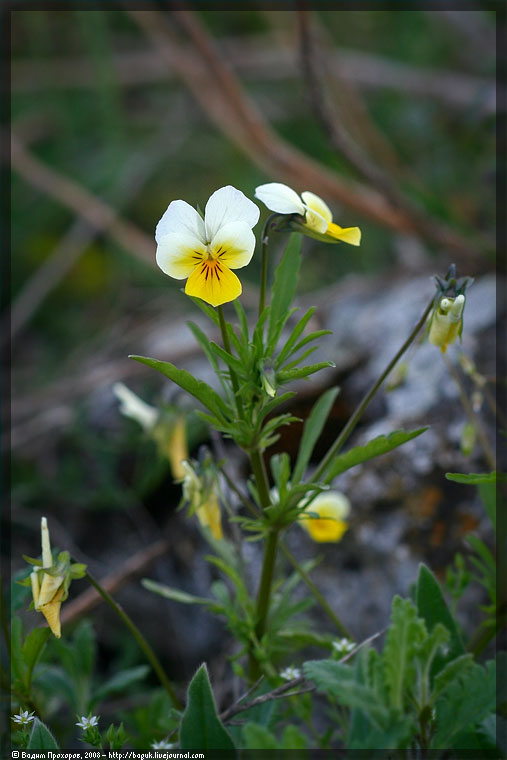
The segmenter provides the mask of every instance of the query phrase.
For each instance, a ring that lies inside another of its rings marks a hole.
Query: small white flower
[[[356,646],[356,644],[346,638],[343,638],[332,642],[332,645],[336,652],[342,655],[344,655],[354,650]]]
[[[99,720],[98,716],[92,716],[88,717],[84,716],[81,716],[80,721],[75,724],[84,730],[86,730],[98,726],[98,720]]]
[[[120,411],[123,415],[132,419],[139,423],[147,432],[153,429],[157,422],[159,417],[159,411],[146,403],[134,393],[123,383],[118,382],[113,385],[113,392],[120,402]]]
[[[175,745],[171,743],[170,743],[166,740],[162,740],[158,742],[154,741],[151,745],[151,749],[171,749],[175,747]]]
[[[15,723],[23,725],[27,725],[34,720],[34,712],[29,713],[27,709],[17,714],[12,717],[12,719]]]
[[[280,677],[288,681],[299,678],[301,677],[301,673],[300,669],[290,666],[284,669],[284,670],[280,672]]]

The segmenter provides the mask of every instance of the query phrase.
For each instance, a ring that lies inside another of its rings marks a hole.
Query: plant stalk
[[[274,528],[269,533],[265,543],[261,576],[256,605],[256,622],[255,633],[258,640],[264,635],[269,608],[279,534],[279,529]],[[257,449],[250,453],[251,463],[261,506],[263,510],[270,504],[269,484],[264,462],[261,452]],[[252,651],[250,651],[249,658],[248,672],[250,683],[256,680],[261,676],[260,666]]]
[[[346,627],[332,609],[325,598],[300,564],[284,543],[280,541],[280,547],[287,559],[292,565],[298,573],[324,611],[342,634],[351,640],[354,639]]]
[[[220,305],[216,307],[219,318],[220,327],[221,331],[223,346],[228,353],[232,355],[232,349],[227,331],[227,327],[222,306]],[[230,377],[238,413],[241,418],[243,417],[243,409],[240,400],[238,396],[239,384],[236,374],[232,368],[228,367]]]
[[[348,421],[328,451],[312,476],[314,481],[320,480],[328,468],[334,458],[341,449],[355,428],[365,410],[383,383],[399,360],[410,346],[425,323],[434,303],[434,298],[432,298],[416,325],[406,340],[369,391],[365,395]],[[328,478],[323,481],[328,483]]]
[[[169,681],[161,664],[150,646],[135,624],[128,615],[121,607],[89,572],[86,572],[85,576],[91,585],[95,587],[97,591],[122,620],[139,645],[156,674],[175,708],[181,709],[182,705],[175,693]]]
[[[259,309],[258,313],[260,317],[265,307],[267,287],[268,267],[268,261],[267,250],[269,239],[269,226],[273,220],[273,219],[279,215],[275,213],[270,215],[267,219],[264,225],[262,235],[262,247],[261,270],[261,278],[259,300]]]

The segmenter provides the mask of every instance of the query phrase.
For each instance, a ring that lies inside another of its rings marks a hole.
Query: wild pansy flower
[[[41,526],[42,560],[24,557],[30,564],[36,566],[28,577],[18,583],[24,586],[31,586],[33,599],[33,608],[44,615],[52,632],[59,639],[61,635],[61,628],[59,616],[61,604],[67,597],[70,584],[73,579],[82,578],[86,572],[86,565],[79,563],[71,563],[69,553],[65,551],[59,553],[55,562],[51,550],[49,531],[46,517],[41,517]]]
[[[162,455],[168,458],[174,480],[182,480],[186,474],[181,464],[183,460],[188,458],[185,417],[181,414],[172,415],[163,413],[158,409],[146,403],[122,382],[118,382],[113,385],[113,392],[120,402],[119,410],[125,416],[138,422],[143,428],[156,442]]]
[[[280,214],[296,215],[289,225],[294,229],[323,242],[331,243],[344,242],[351,245],[360,246],[361,232],[358,227],[343,228],[333,222],[332,213],[328,206],[320,197],[309,191],[304,191],[300,196],[292,189],[283,183],[269,183],[257,187],[255,191],[255,197],[262,201],[270,210]]]
[[[462,293],[454,298],[446,296],[440,299],[431,317],[431,322],[428,337],[429,342],[433,345],[440,347],[442,354],[446,352],[448,345],[452,344],[461,333],[462,327],[463,312],[465,304],[465,296]]]
[[[350,512],[350,502],[343,493],[333,491],[318,494],[298,517],[299,524],[310,534],[312,539],[318,542],[339,542],[348,527],[346,520]],[[312,513],[316,514],[316,517],[312,517]]]
[[[184,200],[172,200],[157,226],[155,234],[157,244],[156,261],[163,272],[176,279],[187,279],[184,293],[201,299],[214,306],[235,300],[242,292],[241,282],[232,270],[242,268],[250,262],[255,248],[255,237],[252,230],[259,220],[259,208],[240,191],[231,186],[226,186],[214,192],[206,204],[204,218]]]
[[[202,526],[209,529],[213,537],[218,540],[223,539],[218,481],[216,476],[206,464],[202,466],[196,463],[185,460],[181,463],[185,473],[183,481],[183,499],[190,505],[190,513],[195,512]]]

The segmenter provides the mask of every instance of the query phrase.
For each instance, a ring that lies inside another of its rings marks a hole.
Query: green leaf
[[[416,602],[419,615],[425,620],[428,629],[430,632],[437,623],[441,623],[450,632],[451,636],[448,647],[448,652],[446,656],[437,654],[432,669],[433,674],[439,672],[444,664],[464,654],[465,650],[455,622],[447,606],[439,584],[431,572],[425,565],[420,564],[416,590]]]
[[[279,745],[274,734],[265,727],[252,722],[248,722],[243,726],[242,735],[244,747],[249,750],[274,750],[279,749]]]
[[[323,329],[316,331],[312,332],[306,336],[298,343],[291,350],[289,355],[296,353],[301,350],[304,346],[313,341],[317,339],[326,335],[332,334],[332,331],[327,329]],[[301,361],[302,357],[298,357],[297,361]]]
[[[146,677],[150,670],[150,666],[146,665],[142,665],[119,671],[97,689],[94,693],[90,703],[90,707],[102,701],[111,694],[125,691],[130,686]]]
[[[317,441],[321,434],[336,397],[340,388],[331,388],[322,395],[313,407],[304,425],[298,456],[293,472],[292,481],[295,484],[300,481],[310,460],[312,453]]]
[[[318,689],[336,698],[342,703],[351,708],[357,708],[363,711],[381,728],[386,724],[389,716],[387,708],[379,699],[375,691],[365,684],[360,683],[356,680],[353,668],[345,664],[341,664],[334,660],[326,659],[306,662],[303,667],[304,673],[307,678],[315,682]]]
[[[411,600],[394,596],[392,604],[391,623],[387,633],[383,652],[385,681],[387,686],[391,704],[394,709],[401,712],[406,705],[407,696],[416,679],[415,655],[426,635],[426,629],[423,621],[417,617],[417,611]]]
[[[464,484],[477,485],[487,483],[491,483],[495,484],[498,481],[503,482],[507,480],[507,475],[494,471],[490,473],[471,473],[467,474],[457,473],[446,473],[445,475],[446,479],[455,482]]]
[[[280,262],[276,270],[272,289],[268,331],[268,345],[271,346],[277,339],[285,323],[290,307],[295,295],[301,259],[302,236],[298,233],[292,233]]]
[[[229,411],[228,407],[218,394],[206,383],[200,380],[195,379],[190,373],[185,370],[179,370],[172,363],[135,355],[130,355],[129,358],[146,365],[160,372],[178,385],[198,400],[219,418],[227,418]]]
[[[33,670],[38,659],[51,633],[49,627],[43,628],[35,628],[28,634],[24,642],[21,652],[26,667],[25,680],[25,685],[29,693],[31,683]]]
[[[219,365],[210,347],[210,341],[198,325],[191,321],[187,321],[187,325],[191,331],[207,357],[211,365],[217,374],[219,373]]]
[[[373,439],[363,446],[358,446],[338,456],[331,462],[329,470],[324,482],[330,482],[336,477],[350,468],[376,457],[384,454],[417,437],[426,431],[429,427],[424,427],[409,432],[401,430],[394,431],[387,436],[383,435]]]
[[[181,722],[180,733],[180,746],[181,750],[200,749],[220,749],[231,750],[235,749],[233,742],[218,716],[214,698],[207,670],[206,664],[202,664],[197,671],[188,688],[187,703]]]
[[[311,307],[297,323],[282,349],[276,359],[276,366],[279,367],[283,364],[283,362],[292,352],[293,347],[304,330],[304,329],[316,310],[316,307]]]
[[[144,587],[153,592],[171,600],[186,604],[201,604],[206,605],[213,604],[213,600],[195,596],[180,590],[172,588],[149,579],[144,578],[141,582]]]
[[[495,661],[489,661],[484,668],[476,664],[462,672],[443,690],[436,702],[436,721],[437,727],[431,746],[434,750],[448,748],[454,735],[477,724],[496,708],[496,676]]]
[[[45,724],[35,717],[34,720],[32,729],[27,747],[28,750],[49,750],[60,749],[52,734]]]
[[[288,725],[284,730],[280,746],[283,749],[291,750],[306,749],[308,745],[306,736],[294,725]]]
[[[294,380],[306,378],[310,375],[323,369],[331,367],[332,368],[336,367],[335,363],[331,361],[325,361],[299,368],[277,371],[277,380],[280,384],[289,382]]]
[[[474,665],[473,655],[469,654],[464,654],[452,660],[448,663],[443,668],[435,677],[431,696],[433,703],[443,690],[447,688],[449,684],[457,678],[461,676]]]
[[[199,309],[205,313],[208,318],[218,326],[220,325],[218,313],[215,308],[214,308],[209,305],[203,300],[196,297],[190,296],[191,300],[197,305]]]

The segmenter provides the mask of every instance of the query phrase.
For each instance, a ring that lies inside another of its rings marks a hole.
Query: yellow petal
[[[208,528],[215,539],[220,540],[223,538],[223,534],[221,522],[221,512],[217,496],[212,493],[207,502],[200,507],[196,512],[198,518],[202,526]]]
[[[190,235],[176,234],[169,234],[160,238],[156,253],[156,260],[157,264],[164,273],[176,279],[183,279],[189,276],[196,265],[198,265],[207,255],[207,247],[197,238]]]
[[[55,595],[52,601],[42,606],[40,610],[46,619],[51,630],[55,637],[60,638],[61,636],[61,627],[59,615],[60,613],[60,609],[64,592],[63,586],[62,585]]]
[[[168,445],[167,454],[170,462],[172,474],[175,480],[184,480],[186,471],[181,462],[188,459],[188,451],[186,437],[186,425],[184,417],[179,417],[174,424],[169,440]]]
[[[306,191],[301,194],[303,201],[307,207],[318,214],[325,219],[328,224],[332,222],[332,212],[324,201],[320,197],[309,191]]]
[[[345,522],[340,520],[330,519],[306,519],[300,522],[308,532],[313,540],[319,542],[339,542],[349,525]]]
[[[64,576],[52,576],[44,572],[42,581],[40,586],[37,605],[36,609],[39,609],[43,606],[52,601],[64,580]]]
[[[208,260],[197,266],[189,277],[186,284],[185,293],[191,296],[200,298],[213,306],[217,306],[227,302],[235,300],[241,294],[242,290],[241,282],[235,274],[226,266],[215,260]]]
[[[361,239],[361,231],[358,227],[342,228],[338,225],[330,222],[327,229],[327,234],[331,235],[334,238],[355,246],[359,246]]]

